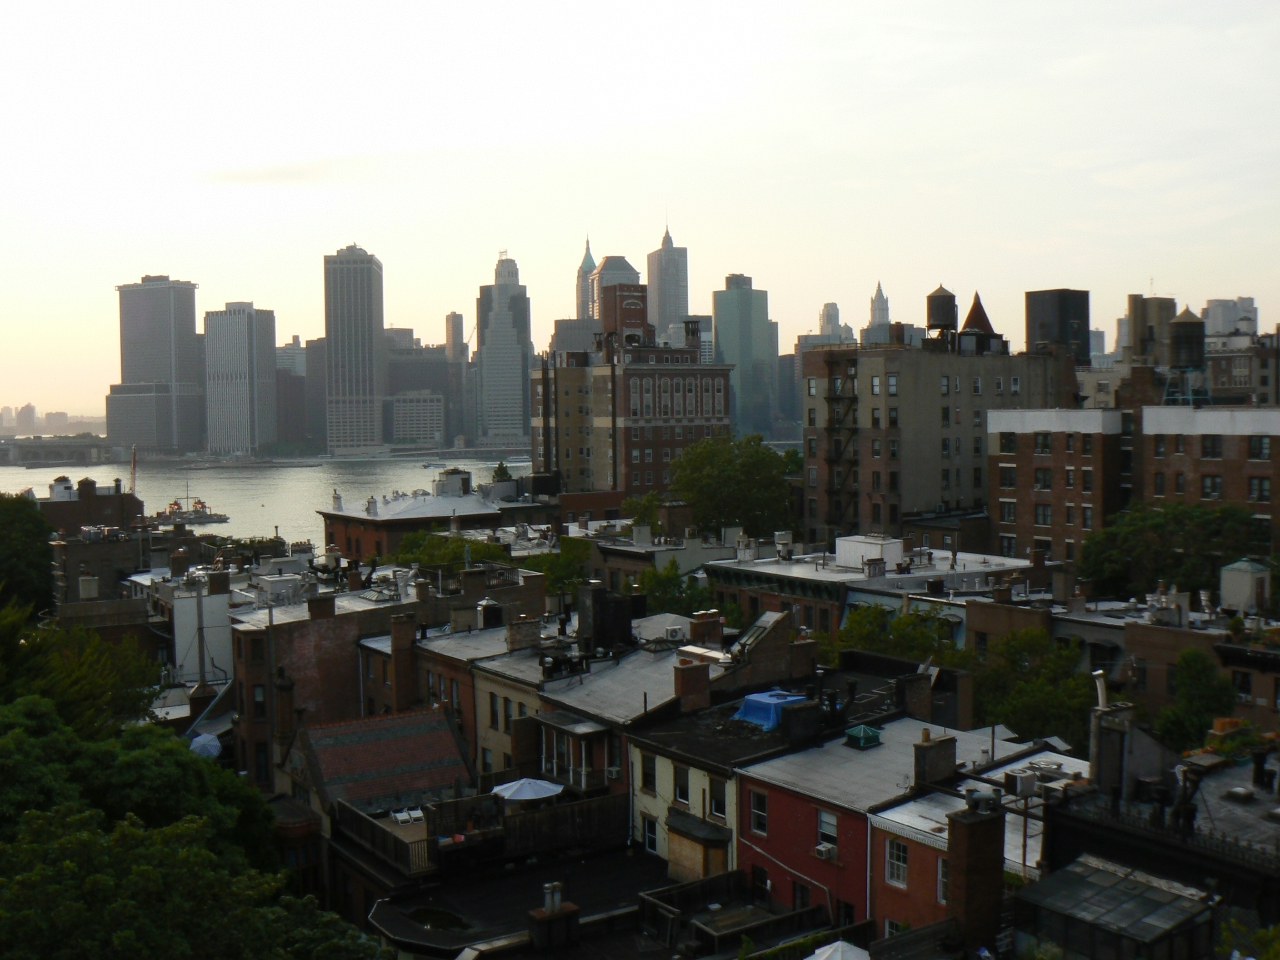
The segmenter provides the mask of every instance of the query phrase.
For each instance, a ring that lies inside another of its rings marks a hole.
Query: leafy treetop
[[[14,601],[29,608],[29,613],[38,614],[52,606],[52,567],[53,555],[49,540],[52,527],[44,517],[35,501],[20,495],[0,494],[0,607]]]
[[[760,537],[793,527],[789,507],[791,497],[784,457],[763,444],[759,434],[736,439],[723,436],[705,439],[688,447],[673,465],[671,490],[692,507],[695,522],[702,530],[717,530],[730,525],[741,525],[748,536]]]

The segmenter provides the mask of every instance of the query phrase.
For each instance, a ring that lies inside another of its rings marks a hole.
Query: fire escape
[[[833,351],[826,359],[827,383],[825,432],[827,476],[826,490],[827,500],[826,523],[830,537],[849,535],[858,531],[858,490],[857,397],[856,393],[857,359],[853,351]]]

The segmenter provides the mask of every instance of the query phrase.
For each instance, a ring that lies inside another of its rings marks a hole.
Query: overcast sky
[[[869,296],[882,281],[896,321],[922,322],[925,297],[940,281],[959,296],[962,316],[977,289],[996,328],[1023,347],[1023,290],[1062,286],[1091,289],[1093,319],[1111,345],[1127,292],[1168,294],[1198,310],[1207,298],[1255,296],[1267,331],[1280,319],[1280,8],[1276,3],[796,4],[312,3],[301,4],[8,4],[0,38],[0,403],[102,415],[107,386],[120,378],[116,286],[154,272],[197,282],[200,313],[240,299],[276,310],[278,339],[323,333],[322,256],[355,241],[384,262],[387,325],[413,326],[425,342],[443,341],[443,315],[459,309],[473,328],[477,286],[491,282],[498,250],[509,250],[531,295],[536,347],[544,350],[554,318],[572,315],[574,274],[589,232],[594,255],[623,254],[641,271],[668,222],[676,243],[689,248],[691,312],[707,314],[726,273],[745,272],[767,291],[785,351],[832,300],[855,330],[866,323]]]

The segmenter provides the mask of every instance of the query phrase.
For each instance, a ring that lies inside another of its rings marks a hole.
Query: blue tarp
[[[782,691],[773,691],[768,693],[750,694],[745,697],[739,710],[735,713],[734,718],[754,723],[766,731],[774,730],[780,723],[782,707],[790,703],[804,702],[806,698],[801,695],[792,694]]]

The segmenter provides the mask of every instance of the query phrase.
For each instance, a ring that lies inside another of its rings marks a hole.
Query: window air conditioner
[[[834,860],[837,852],[837,847],[833,844],[824,842],[818,844],[815,849],[815,854],[820,858],[826,860]]]
[[[620,778],[621,772],[620,767],[613,766],[606,769],[606,778],[609,780],[616,780]]]

